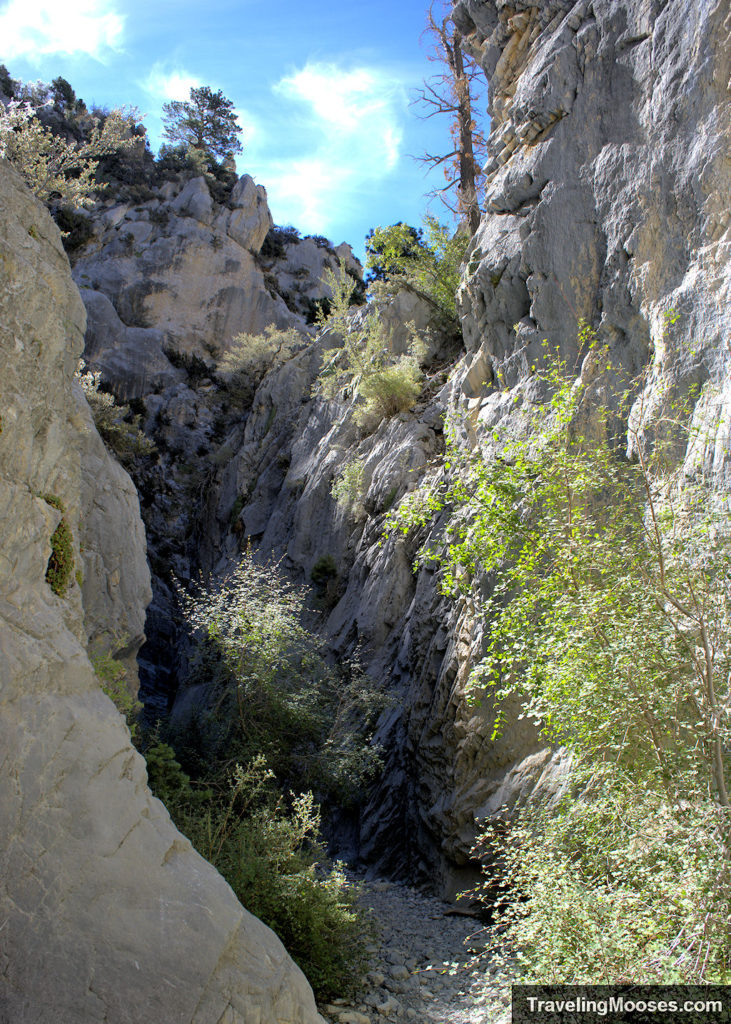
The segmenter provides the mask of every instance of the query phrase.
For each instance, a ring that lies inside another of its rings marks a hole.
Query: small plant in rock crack
[[[330,492],[338,505],[356,517],[364,515],[363,500],[365,494],[364,471],[364,460],[356,458],[348,461],[341,469],[338,475],[333,481]]]
[[[47,504],[63,514],[50,539],[51,553],[47,566],[45,578],[54,593],[60,597],[65,597],[71,580],[74,567],[73,534],[65,514],[65,507],[60,498],[51,494],[41,495]]]

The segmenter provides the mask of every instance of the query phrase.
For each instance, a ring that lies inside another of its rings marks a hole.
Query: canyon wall
[[[174,828],[163,805],[148,793],[144,760],[132,747],[126,724],[101,689],[86,654],[86,640],[124,627],[138,643],[149,584],[137,498],[128,477],[109,457],[93,427],[83,398],[72,382],[83,344],[85,313],[58,232],[49,215],[6,163],[0,164],[0,268],[0,347],[4,368],[0,380],[0,722],[0,1019],[4,1024],[86,1022],[250,1022],[315,1024],[319,1019],[308,984],[273,933],[242,908],[225,882]]]
[[[710,0],[616,2],[612,0],[458,0],[453,13],[467,46],[484,68],[490,84],[490,128],[485,213],[466,256],[458,299],[466,350],[444,373],[432,366],[430,385],[417,406],[367,434],[355,424],[352,396],[329,402],[308,397],[330,341],[326,336],[261,384],[245,427],[243,445],[222,475],[217,505],[208,504],[223,550],[233,557],[241,542],[253,541],[261,557],[284,558],[296,578],[307,582],[318,560],[330,555],[335,564],[325,634],[338,655],[358,653],[373,678],[385,682],[394,700],[376,735],[386,751],[386,770],[351,830],[351,846],[379,869],[434,880],[449,894],[472,877],[471,845],[478,826],[538,790],[548,797],[562,786],[563,752],[547,750],[517,706],[509,707],[501,738],[492,740],[495,712],[488,698],[477,708],[466,699],[467,679],[483,653],[479,594],[456,602],[440,596],[438,567],[410,568],[419,543],[441,538],[440,521],[407,540],[382,537],[385,515],[415,485],[443,480],[443,415],[453,416],[464,444],[475,445],[498,424],[520,430],[524,411],[539,400],[530,370],[546,339],[572,364],[577,359],[577,323],[584,317],[608,344],[611,359],[630,374],[645,374],[631,417],[648,438],[664,408],[698,388],[693,411],[698,440],[685,456],[687,474],[703,473],[729,489],[729,210],[729,16],[727,4]],[[330,490],[343,466],[356,458],[363,464],[363,485],[355,508],[336,504]],[[235,538],[227,533],[226,521],[238,495],[244,500]]]

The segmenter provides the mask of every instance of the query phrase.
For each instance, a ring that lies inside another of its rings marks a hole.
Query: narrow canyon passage
[[[372,913],[380,934],[370,947],[371,961],[363,990],[352,1000],[337,1000],[319,1007],[325,1018],[333,1024],[368,1024],[411,1021],[417,1024],[507,1024],[510,1018],[510,991],[508,975],[493,972],[488,965],[484,951],[489,934],[477,918],[456,913],[453,906],[405,884],[380,880],[363,882],[362,905]]]

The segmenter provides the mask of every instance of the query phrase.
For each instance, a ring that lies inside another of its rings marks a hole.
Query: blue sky
[[[5,63],[13,77],[28,81],[65,77],[88,105],[137,107],[142,114],[154,152],[161,142],[161,108],[166,99],[187,99],[191,85],[207,85],[220,90],[235,103],[243,130],[244,152],[237,157],[238,173],[249,173],[267,189],[275,222],[351,243],[359,255],[368,228],[403,220],[417,225],[428,208],[447,221],[451,215],[438,203],[423,196],[443,181],[439,171],[426,176],[424,167],[410,157],[428,150],[441,152],[448,144],[448,124],[438,119],[422,120],[410,102],[416,89],[436,68],[428,62],[429,40],[423,38],[428,0],[372,0],[355,3],[344,0],[209,0],[205,8],[194,0],[0,0],[0,63]]]

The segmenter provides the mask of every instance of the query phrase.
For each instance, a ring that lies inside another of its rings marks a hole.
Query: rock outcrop
[[[0,1019],[14,1024],[57,1024],[58,1021],[315,1023],[319,1020],[310,988],[275,936],[240,906],[226,883],[174,828],[163,805],[149,795],[144,762],[131,745],[127,726],[101,690],[86,655],[83,597],[88,601],[87,629],[109,628],[108,614],[126,616],[131,632],[140,626],[122,609],[147,597],[144,573],[135,571],[136,558],[124,559],[124,538],[111,547],[105,534],[111,528],[126,529],[135,515],[128,481],[112,472],[72,391],[72,377],[83,344],[84,308],[71,277],[56,225],[6,164],[0,164]],[[91,496],[88,472],[99,472],[100,494]],[[128,588],[123,562],[131,560],[134,578]],[[111,588],[101,596],[97,587],[103,574]],[[83,485],[80,449],[88,467]],[[91,545],[80,559],[80,540]],[[81,586],[74,573],[82,565]]]
[[[723,199],[731,185],[728,156],[731,109],[728,98],[730,18],[723,0],[672,0],[668,3],[595,0],[528,2],[457,0],[453,14],[468,46],[489,77],[491,129],[488,145],[486,214],[472,244],[460,295],[468,357],[456,394],[475,422],[489,425],[503,415],[505,391],[525,381],[546,337],[570,359],[576,356],[576,321],[585,317],[610,344],[612,356],[633,372],[651,368],[637,406],[649,421],[657,414],[661,393],[687,391],[693,382],[706,389],[699,408],[716,403],[710,392],[728,385],[729,212]],[[664,317],[672,310],[680,316],[669,332]]]
[[[112,651],[124,664],[136,695],[137,673],[136,656],[145,639],[145,614],[152,597],[144,528],[141,520],[138,493],[128,474],[108,451],[97,432],[89,406],[78,383],[73,383],[72,392],[76,407],[72,422],[76,430],[74,445],[79,454],[81,471],[79,524],[80,582],[87,646],[94,651]]]
[[[227,349],[236,333],[259,333],[266,325],[300,326],[313,301],[328,294],[321,282],[325,267],[335,267],[340,260],[354,271],[357,266],[348,245],[333,249],[326,240],[302,239],[291,229],[274,229],[264,190],[246,174],[236,182],[225,204],[214,201],[204,176],[167,182],[156,197],[137,204],[108,200],[92,217],[93,235],[74,256],[74,275],[88,312],[85,357],[92,368],[100,370],[119,396],[129,399],[158,391],[185,378],[180,366],[195,357],[210,364]]]

